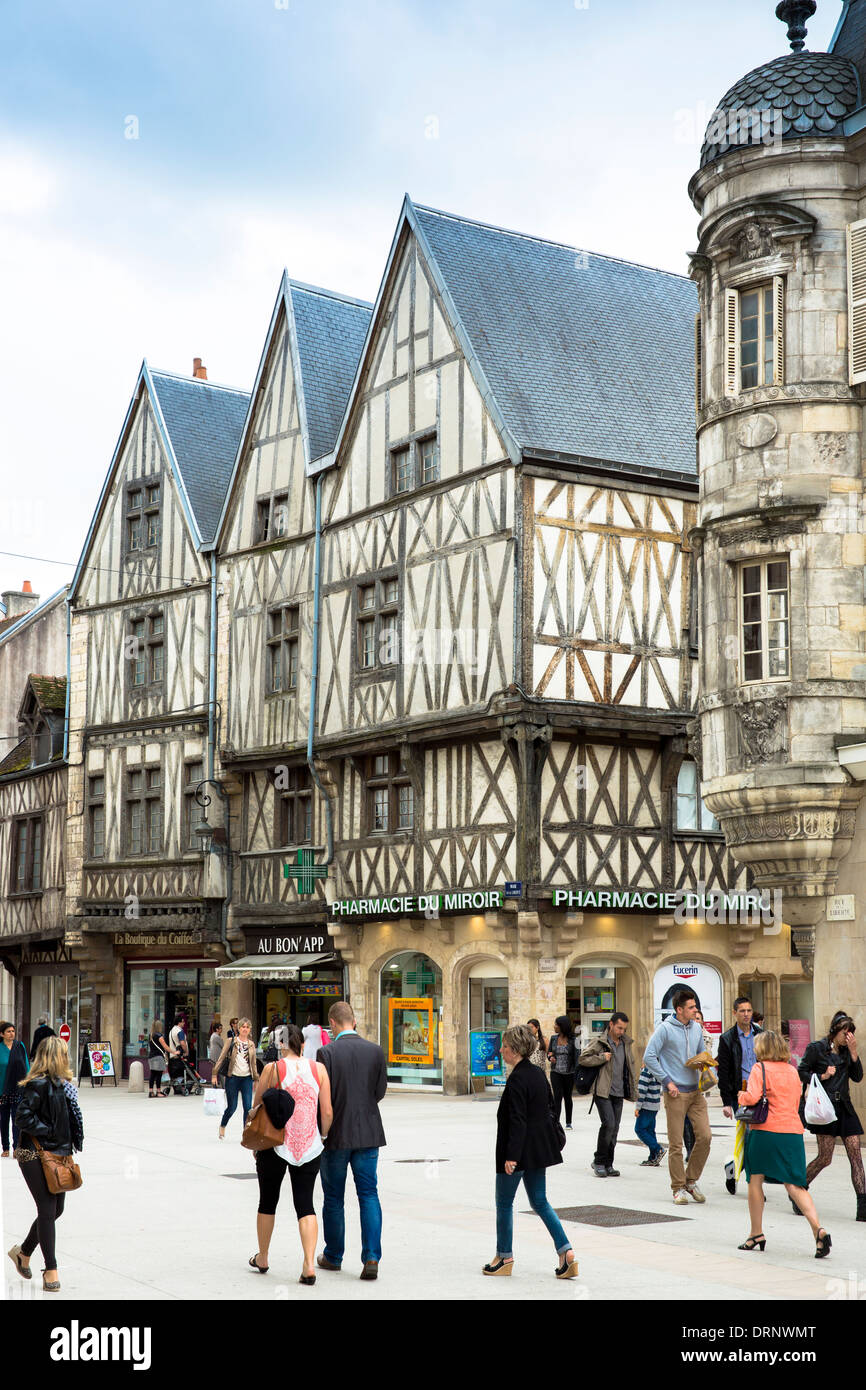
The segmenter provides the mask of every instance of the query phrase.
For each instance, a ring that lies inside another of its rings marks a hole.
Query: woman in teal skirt
[[[801,1093],[801,1083],[797,1072],[791,1064],[788,1043],[779,1033],[768,1030],[755,1037],[755,1062],[745,1089],[739,1093],[739,1105],[756,1105],[766,1093],[769,1105],[768,1118],[763,1124],[747,1126],[744,1163],[747,1178],[751,1234],[739,1250],[765,1250],[766,1240],[762,1228],[765,1182],[784,1185],[789,1195],[809,1222],[816,1242],[815,1258],[824,1258],[829,1252],[832,1238],[820,1224],[813,1201],[806,1189],[806,1165],[802,1123],[798,1112]]]

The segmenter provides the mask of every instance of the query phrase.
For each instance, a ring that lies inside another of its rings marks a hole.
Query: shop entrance
[[[606,1028],[612,1013],[618,1010],[625,1012],[630,1018],[630,1030],[633,1034],[637,1025],[633,1012],[634,976],[630,967],[600,960],[571,967],[566,978],[566,1012],[578,1036],[586,1042]]]
[[[328,1011],[333,1003],[344,997],[342,965],[335,964],[306,969],[300,968],[293,973],[295,978],[258,981],[256,985],[254,1032],[259,1041],[269,1031],[275,1017],[281,1022],[292,1023],[302,1029],[311,1023],[324,1028],[328,1028]]]
[[[381,970],[380,995],[380,1041],[387,1057],[387,1076],[390,1084],[441,1087],[443,1078],[442,1047],[442,976],[439,968],[426,954],[403,951],[389,961]]]
[[[219,988],[212,963],[172,965],[128,962],[125,997],[123,1076],[128,1076],[130,1062],[136,1058],[144,1063],[147,1073],[148,1041],[153,1022],[159,1019],[166,1040],[178,1016],[184,1018],[191,1063],[196,1067],[200,1059],[206,1059],[210,1025],[219,1012]]]

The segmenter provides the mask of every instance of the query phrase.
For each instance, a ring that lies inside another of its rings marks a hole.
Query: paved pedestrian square
[[[580,1279],[555,1284],[553,1245],[520,1189],[515,1204],[515,1271],[511,1279],[484,1279],[479,1269],[495,1253],[494,1188],[495,1101],[389,1092],[381,1107],[389,1145],[380,1154],[380,1188],[384,1212],[383,1258],[377,1283],[361,1283],[358,1208],[348,1184],[346,1261],[339,1275],[320,1272],[314,1289],[298,1285],[302,1254],[288,1188],[284,1187],[266,1278],[245,1269],[256,1247],[255,1220],[258,1190],[252,1156],[240,1146],[240,1114],[236,1115],[223,1142],[217,1139],[217,1122],[204,1117],[201,1097],[151,1101],[120,1087],[92,1089],[85,1083],[81,1092],[86,1131],[83,1189],[71,1195],[57,1229],[61,1294],[43,1295],[39,1286],[40,1251],[33,1255],[34,1281],[24,1284],[4,1253],[27,1229],[35,1211],[13,1160],[0,1165],[6,1298],[45,1300],[151,1300],[218,1299],[269,1299],[603,1300],[615,1280],[618,1297],[631,1300],[828,1300],[848,1298],[866,1276],[865,1227],[854,1224],[855,1199],[843,1150],[816,1182],[814,1193],[820,1216],[834,1240],[830,1258],[816,1264],[807,1222],[794,1217],[784,1191],[768,1187],[765,1254],[736,1251],[749,1230],[744,1183],[734,1198],[725,1192],[723,1162],[730,1152],[733,1126],[712,1102],[713,1147],[701,1186],[708,1196],[705,1206],[673,1207],[667,1169],[641,1169],[644,1147],[621,1141],[616,1152],[620,1179],[597,1179],[589,1169],[597,1126],[578,1097],[563,1164],[549,1173],[548,1194],[562,1216],[580,1263]],[[571,1219],[577,1208],[605,1207],[641,1213],[641,1224],[603,1226]],[[626,1106],[621,1136],[633,1141],[633,1117]],[[807,1156],[816,1150],[807,1135]]]

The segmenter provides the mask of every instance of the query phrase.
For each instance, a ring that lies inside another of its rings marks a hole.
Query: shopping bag
[[[804,1111],[806,1123],[817,1125],[826,1125],[833,1124],[837,1119],[834,1105],[821,1083],[817,1074],[813,1074],[810,1081]]]
[[[206,1088],[203,1093],[204,1109],[205,1116],[210,1117],[215,1117],[221,1115],[225,1107],[225,1095],[223,1091],[217,1088]]]

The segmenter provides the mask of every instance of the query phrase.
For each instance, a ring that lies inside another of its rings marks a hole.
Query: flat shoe
[[[262,1267],[258,1266],[256,1254],[254,1254],[249,1261],[249,1266],[261,1274],[265,1274],[269,1271],[269,1266]]]
[[[341,1265],[335,1264],[328,1259],[324,1254],[317,1256],[317,1263],[320,1268],[334,1272],[339,1272],[341,1268]]]
[[[14,1245],[7,1253],[16,1265],[17,1270],[21,1277],[27,1280],[32,1279],[32,1272],[29,1266],[26,1266],[21,1263],[22,1255],[21,1249],[19,1245]]]

